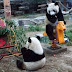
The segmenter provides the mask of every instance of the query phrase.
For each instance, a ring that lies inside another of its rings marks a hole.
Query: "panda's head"
[[[43,53],[43,50],[39,40],[35,37],[29,37],[27,42],[26,43],[26,47],[25,45],[26,48],[31,50],[34,51],[34,52],[40,54],[38,53]]]
[[[50,15],[56,15],[59,11],[59,7],[58,2],[54,3],[47,4],[47,13]]]

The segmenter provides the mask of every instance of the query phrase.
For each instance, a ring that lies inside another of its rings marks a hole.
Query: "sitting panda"
[[[41,45],[38,39],[34,37],[29,38],[31,37],[29,37],[27,42],[26,43],[26,47],[22,48],[21,50],[23,57],[24,61],[22,62],[19,60],[18,59],[16,63],[18,68],[22,70],[25,70],[23,69],[28,70],[36,70],[43,67],[45,65],[46,59]]]
[[[47,4],[47,7],[45,20],[46,28],[46,32],[50,40],[52,40],[56,39],[54,36],[53,31],[54,33],[55,27],[55,23],[59,21],[64,21],[64,24],[66,24],[66,22],[64,20],[63,15],[60,8],[58,4],[58,2],[54,3]]]

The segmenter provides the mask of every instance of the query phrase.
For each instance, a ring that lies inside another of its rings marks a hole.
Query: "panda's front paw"
[[[64,21],[65,26],[66,25],[66,21]]]

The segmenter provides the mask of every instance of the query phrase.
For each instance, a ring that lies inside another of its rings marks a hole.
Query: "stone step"
[[[3,14],[4,13],[4,9],[0,9],[0,14]]]
[[[25,13],[22,11],[15,11],[15,13],[13,14],[18,15],[23,15]]]
[[[22,2],[21,5],[23,6],[27,6],[31,3],[27,2]]]
[[[4,3],[2,2],[4,1],[0,1],[0,4]]]
[[[21,11],[25,10],[29,10],[29,6],[21,6],[20,5],[19,10],[23,10]]]

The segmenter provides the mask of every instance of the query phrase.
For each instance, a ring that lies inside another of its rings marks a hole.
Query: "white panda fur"
[[[58,14],[59,10],[59,6],[57,4],[55,7],[55,3],[49,3],[51,4],[46,4],[48,5],[47,12],[49,13],[50,10],[50,15],[55,15],[56,13],[52,10],[56,10]]]
[[[58,2],[54,3],[47,4],[47,8],[46,13],[45,22],[44,20],[46,27],[46,32],[50,40],[52,40],[56,39],[53,34],[54,32],[55,34],[55,23],[57,23],[59,21],[64,21],[65,23],[63,16],[63,15],[60,8],[58,4]]]
[[[26,48],[25,46],[26,50],[30,50],[34,52],[35,54],[39,55],[43,55],[44,54],[43,49],[38,39],[34,37],[30,37],[32,38],[29,38],[26,44]],[[36,70],[43,67],[45,64],[46,60],[45,55],[42,59],[42,56],[40,60],[35,59],[38,60],[33,62],[34,61],[29,62],[31,61],[27,62],[25,60],[24,58],[23,64],[23,68],[25,68],[27,70]],[[28,41],[31,40],[31,43]],[[28,58],[30,58],[29,56]],[[36,57],[35,56],[35,58],[36,58]]]
[[[46,12],[51,15],[57,15],[55,14],[59,12],[59,6],[57,4],[55,7],[55,3],[49,3],[51,4],[46,4],[48,5],[47,10]],[[55,24],[50,21],[49,20],[46,15],[45,19],[44,23],[45,21],[45,25],[50,24],[53,26],[55,26]],[[55,10],[56,12],[52,11]],[[55,23],[57,21],[56,19]],[[50,14],[49,12],[50,10]],[[58,16],[54,16],[56,17]]]

